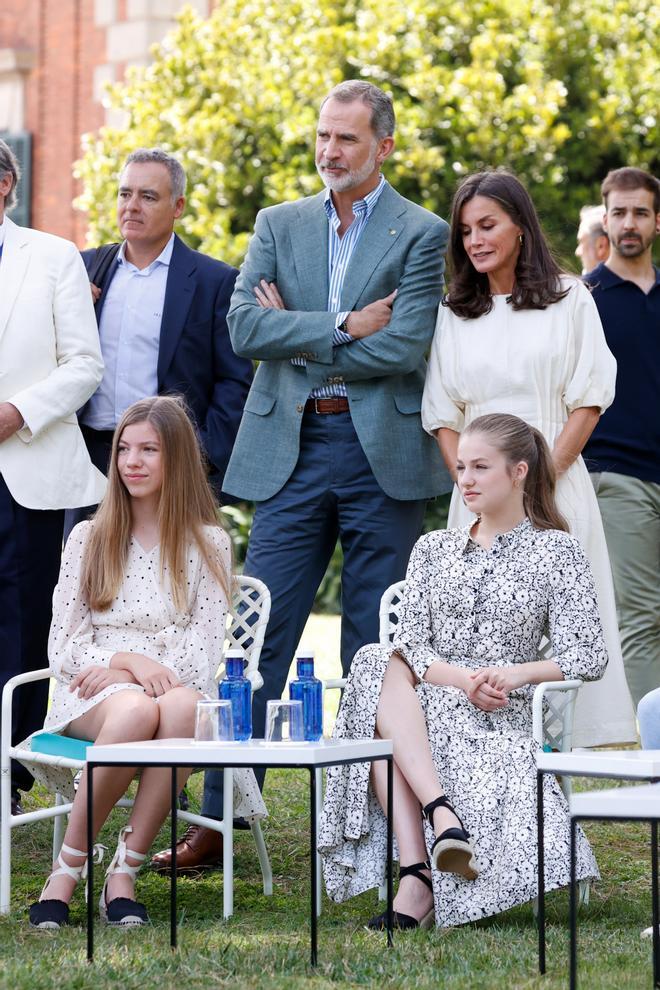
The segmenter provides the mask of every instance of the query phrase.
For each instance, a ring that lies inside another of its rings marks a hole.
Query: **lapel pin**
[[[396,230],[391,228],[389,229],[389,233],[390,235],[394,235],[396,234]]]

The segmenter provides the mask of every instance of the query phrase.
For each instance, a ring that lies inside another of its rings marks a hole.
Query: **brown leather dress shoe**
[[[206,827],[191,824],[179,840],[176,847],[177,857],[177,874],[195,871],[217,865],[222,865],[223,845],[223,835]],[[156,854],[152,859],[150,865],[153,870],[161,872],[170,871],[172,858],[170,848]]]

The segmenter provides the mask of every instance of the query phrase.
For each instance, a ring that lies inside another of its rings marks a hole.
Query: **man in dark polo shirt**
[[[609,172],[601,188],[606,211],[604,223],[611,244],[608,258],[585,277],[598,308],[608,344],[618,363],[615,401],[596,426],[584,452],[598,496],[612,565],[626,674],[635,705],[647,691],[660,686],[660,271],[652,263],[652,245],[660,229],[660,181],[649,173],[636,168],[622,168]]]

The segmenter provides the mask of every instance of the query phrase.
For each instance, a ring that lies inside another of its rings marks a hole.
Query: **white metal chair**
[[[583,683],[580,679],[552,682],[542,682],[536,686],[533,698],[533,737],[538,744],[547,750],[569,751],[572,747],[573,719],[578,690]],[[385,646],[393,642],[398,626],[405,585],[405,581],[399,581],[389,586],[382,595],[379,612],[379,644]],[[342,689],[346,683],[344,677],[324,682],[326,689]],[[547,659],[550,655],[550,644],[546,639],[539,650],[539,659]],[[570,793],[571,778],[562,778],[561,785],[567,800]],[[588,900],[588,888],[586,884],[580,886],[580,898],[585,904]],[[386,900],[386,888],[382,885],[379,889],[379,900]],[[321,794],[321,788],[317,785],[317,794]],[[320,914],[320,895],[317,908]]]
[[[23,762],[70,769],[74,773],[84,768],[84,761],[59,754],[36,752],[11,745],[13,692],[22,685],[51,677],[50,669],[46,668],[14,677],[8,681],[2,693],[2,731],[0,745],[0,914],[10,914],[11,874],[11,838],[13,828],[53,817],[53,859],[57,857],[61,847],[65,830],[64,816],[70,812],[72,803],[56,792],[54,805],[16,816],[11,815],[11,758]],[[258,666],[271,606],[271,595],[265,584],[255,578],[239,576],[235,580],[232,612],[228,615],[228,626],[223,655],[229,649],[241,649],[247,661],[246,674],[254,690],[260,689],[263,682]],[[187,823],[202,825],[224,835],[223,915],[228,918],[233,912],[233,826],[231,812],[227,818],[227,811],[231,809],[232,770],[225,770],[225,818],[221,821],[179,809],[176,816]],[[262,872],[264,895],[272,895],[272,872],[259,821],[250,824]],[[132,800],[123,797],[117,804],[122,807],[132,807]],[[225,664],[222,660],[217,677],[221,675]],[[70,744],[70,737],[63,737]]]

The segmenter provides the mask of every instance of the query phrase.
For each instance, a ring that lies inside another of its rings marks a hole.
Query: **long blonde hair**
[[[528,473],[524,483],[523,506],[527,516],[534,527],[541,530],[556,529],[568,532],[568,523],[558,509],[555,500],[556,474],[547,442],[540,432],[518,417],[508,414],[486,414],[475,419],[467,426],[462,435],[479,434],[504,455],[509,465],[526,462],[528,466]]]
[[[82,564],[82,586],[91,607],[100,611],[107,610],[117,595],[124,577],[132,528],[131,497],[120,477],[117,464],[118,445],[125,427],[147,421],[160,437],[163,479],[157,510],[160,539],[161,582],[165,576],[165,567],[169,569],[171,591],[177,609],[186,609],[187,567],[187,548],[190,538],[195,542],[206,564],[230,600],[230,578],[202,530],[205,525],[221,527],[218,518],[218,506],[207,480],[203,455],[190,419],[180,397],[145,398],[126,409],[114,433],[106,494],[94,518]]]

